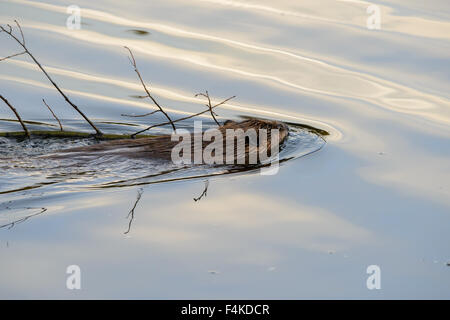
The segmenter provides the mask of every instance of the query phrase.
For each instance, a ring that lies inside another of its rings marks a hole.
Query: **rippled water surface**
[[[128,118],[121,114],[139,114],[155,110],[150,102],[140,96],[145,94],[128,60],[125,45],[134,51],[138,67],[153,94],[174,118],[204,110],[204,99],[194,94],[208,90],[215,103],[235,94],[236,98],[217,108],[219,120],[259,117],[287,122],[292,130],[281,156],[282,164],[276,175],[260,175],[258,169],[239,173],[231,168],[182,168],[150,161],[101,160],[86,166],[37,160],[37,156],[62,148],[96,143],[92,138],[42,139],[0,138],[0,298],[450,298],[450,123],[450,6],[448,1],[262,1],[206,0],[184,1],[50,1],[4,0],[0,2],[0,22],[13,24],[15,18],[21,23],[29,49],[72,100],[106,133],[128,134],[162,120],[157,114],[147,118]],[[58,125],[42,102],[44,97],[67,130],[93,132],[72,108],[64,101],[29,57],[23,55],[0,61],[0,92],[17,108],[31,130],[58,130]],[[0,133],[22,130],[7,106],[0,101]],[[82,290],[66,289],[66,267],[75,264],[82,269]],[[81,7],[81,30],[71,30],[66,27],[68,5]],[[367,290],[368,265],[380,266],[382,286],[380,290]],[[0,59],[21,51],[15,42],[0,32]],[[375,3],[380,10],[380,30],[367,29],[368,6]],[[170,133],[170,126],[154,130],[154,134]],[[204,116],[205,127],[215,125],[209,117]]]

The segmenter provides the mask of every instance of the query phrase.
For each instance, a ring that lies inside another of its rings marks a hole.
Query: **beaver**
[[[185,147],[184,152],[191,150],[189,158],[193,163],[199,163],[195,158],[195,153],[200,149],[202,155],[211,148],[211,143],[217,139],[217,134],[222,135],[223,147],[215,148],[210,154],[215,160],[220,159],[214,163],[241,164],[262,163],[261,153],[266,153],[267,157],[274,156],[273,150],[278,153],[289,132],[287,125],[281,122],[268,120],[250,119],[239,122],[228,120],[213,133],[214,137],[205,142],[204,138],[209,130],[201,132],[201,143],[195,143],[195,133],[188,133],[188,137],[183,142],[169,135],[163,135],[133,139],[124,139],[109,141],[93,145],[60,150],[50,155],[45,156],[46,158],[59,159],[65,158],[90,160],[106,156],[118,156],[133,159],[146,159],[173,160],[173,149]],[[231,140],[227,141],[226,136],[233,132],[232,156],[226,156]],[[245,145],[239,148],[239,141],[244,141]],[[273,134],[275,128],[278,134]],[[256,161],[254,156],[258,154]],[[272,146],[273,142],[277,146]]]

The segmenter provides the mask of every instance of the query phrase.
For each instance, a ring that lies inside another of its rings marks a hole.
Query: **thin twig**
[[[57,90],[63,97],[67,103],[73,107],[89,124],[96,132],[97,136],[102,136],[102,133],[91,121],[66,95],[53,80],[42,66],[32,54],[25,45],[25,41],[24,39],[22,30],[19,23],[15,21],[22,35],[22,43],[12,32],[12,27],[8,24],[9,31],[2,26],[0,26],[0,30],[6,33],[18,43],[32,59],[45,75],[47,78]]]
[[[25,40],[23,32],[21,27],[17,20],[14,20],[14,21],[16,24],[21,34],[22,40],[22,45],[25,46]]]
[[[0,99],[2,99],[5,103],[13,112],[22,126],[23,130],[24,130],[27,137],[30,137],[29,131],[28,130],[21,118],[19,114],[15,108],[8,102],[8,100],[1,95],[0,94]]]
[[[166,123],[162,123],[150,126],[145,129],[143,129],[131,135],[132,138],[139,134],[147,131],[153,128],[166,125],[172,123],[170,122],[164,122]],[[196,116],[198,116],[210,111],[209,107],[208,109],[198,113],[194,114],[181,118],[171,121],[174,123],[192,118]],[[212,107],[211,109],[213,109],[219,106],[236,97],[237,96],[232,96],[213,106]]]
[[[129,221],[128,228],[126,232],[124,232],[124,234],[128,234],[130,231],[132,223],[134,219],[134,213],[137,205],[141,198],[143,193],[143,189],[142,188],[138,190],[138,192],[137,197],[133,207],[132,208],[128,214],[127,217],[128,219],[131,215],[131,217]]]
[[[59,124],[60,128],[60,131],[63,131],[63,128],[61,123],[59,119],[55,114],[48,104],[46,103],[45,99],[42,99],[43,102],[47,107],[52,114],[55,119],[56,119]]]
[[[133,115],[125,114],[121,114],[121,116],[130,117],[143,117],[154,114],[155,113],[161,111],[159,110],[155,110],[155,111],[140,115]]]
[[[175,126],[173,122],[169,116],[163,109],[159,104],[151,95],[147,88],[139,71],[137,67],[135,59],[131,49],[126,46],[123,48],[125,48],[129,51],[131,58],[129,57],[130,62],[134,68],[134,70],[138,76],[141,83],[147,95],[153,102],[158,108],[160,112],[162,112],[171,124],[174,131],[176,130]]]
[[[1,61],[17,56],[21,55],[26,54],[26,51],[22,51],[24,52],[17,53],[3,58],[0,58],[0,62]]]
[[[212,110],[212,106],[210,97],[208,92],[206,89],[206,94],[200,93],[196,94],[195,97],[199,96],[203,96],[207,98],[208,100],[208,104],[206,106],[209,108],[211,115],[216,123],[219,127],[221,126],[219,122],[217,120],[215,116],[218,115]]]

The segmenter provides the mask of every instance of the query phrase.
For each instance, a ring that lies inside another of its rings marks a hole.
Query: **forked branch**
[[[163,113],[168,120],[172,127],[175,132],[176,128],[174,124],[174,123],[169,116],[163,109],[150,93],[146,86],[140,73],[137,67],[135,58],[130,48],[126,46],[123,48],[125,48],[129,51],[130,55],[129,59],[131,64],[134,68],[134,70],[138,76],[141,83],[147,95],[153,102],[158,108],[159,112]]]
[[[83,112],[79,109],[77,105],[74,104],[52,79],[43,67],[28,49],[26,46],[25,41],[24,35],[21,27],[17,20],[14,20],[20,32],[22,40],[15,36],[13,32],[13,28],[8,24],[8,29],[0,25],[0,31],[7,34],[13,39],[24,49],[24,53],[20,53],[7,57],[8,58],[22,54],[27,53],[35,63],[65,100],[71,106],[84,118],[95,131],[98,136],[102,136],[102,133]],[[3,58],[4,61],[7,58]]]
[[[236,97],[234,96],[230,97],[217,104],[212,105],[211,99],[208,92],[196,94],[195,97],[202,96],[207,98],[207,109],[203,111],[174,120],[172,120],[162,107],[151,94],[146,85],[138,69],[134,55],[130,48],[125,46],[129,53],[130,54],[129,59],[143,87],[147,97],[150,98],[158,109],[148,113],[140,115],[134,115],[122,114],[122,116],[135,117],[143,117],[160,112],[165,116],[168,121],[150,126],[131,135],[132,138],[139,134],[147,131],[153,128],[163,126],[170,124],[175,132],[176,128],[174,123],[189,119],[203,114],[209,112],[218,126],[220,126],[220,124],[216,118],[217,115],[213,109]],[[102,133],[93,123],[67,96],[54,81],[43,67],[26,46],[24,35],[20,24],[15,20],[14,20],[20,33],[20,40],[13,32],[13,27],[9,24],[5,27],[0,25],[0,33],[5,32],[22,47],[24,51],[0,59],[1,61],[21,55],[26,54],[30,57],[65,100],[70,105],[85,119],[96,132],[97,136],[102,136]],[[22,126],[27,136],[29,136],[29,133],[24,123],[14,107],[2,96],[0,97],[15,114]],[[45,100],[43,98],[43,103],[45,104],[59,124],[61,131],[63,131],[62,124]]]
[[[208,105],[207,103],[206,105],[209,109],[212,117],[218,126],[220,126],[220,124],[217,120],[215,116],[217,116],[217,114],[211,109],[213,108],[212,106],[210,97],[208,92],[206,89],[205,93],[206,91],[205,95],[204,93],[199,93],[195,95],[195,97],[202,96],[206,97],[208,101]]]
[[[153,125],[132,134],[131,137],[133,138],[137,135],[147,131],[153,128],[162,126],[167,125],[171,123],[174,123],[192,118],[201,115],[210,111],[209,107],[208,109],[188,116],[177,119],[171,122],[166,122],[158,124]],[[237,96],[232,96],[215,105],[210,108],[213,109],[219,106],[236,97]]]

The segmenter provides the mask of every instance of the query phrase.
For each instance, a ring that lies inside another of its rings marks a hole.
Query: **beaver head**
[[[235,129],[240,128],[245,131],[250,128],[254,128],[257,132],[260,129],[266,129],[270,135],[271,130],[276,129],[279,131],[279,144],[281,145],[284,141],[288,135],[289,131],[288,126],[282,122],[270,120],[253,119],[249,119],[241,122],[237,122],[232,120],[227,120],[221,128],[224,129]]]

